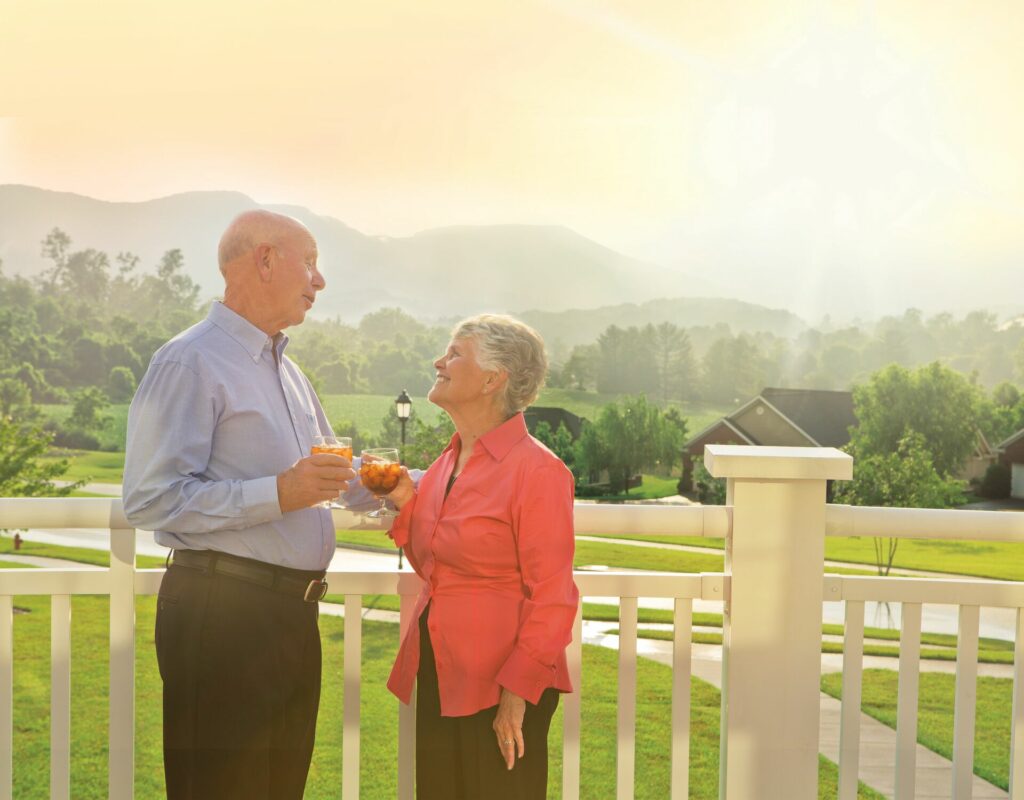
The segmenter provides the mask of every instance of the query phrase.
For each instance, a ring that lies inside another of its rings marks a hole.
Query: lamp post
[[[400,422],[401,428],[401,437],[400,462],[404,464],[404,451],[406,443],[406,425],[411,413],[412,401],[404,388],[395,401],[396,414]],[[398,554],[398,569],[401,570],[403,565],[403,550],[399,547]]]

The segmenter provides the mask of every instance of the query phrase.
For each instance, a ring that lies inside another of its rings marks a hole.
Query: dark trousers
[[[492,728],[497,706],[488,708],[466,717],[442,717],[434,655],[427,626],[428,609],[420,618],[420,661],[417,678],[416,723],[416,768],[417,800],[545,800],[547,791],[548,756],[547,739],[550,722],[558,703],[558,691],[547,689],[536,706],[527,702],[523,726],[525,754],[509,771],[498,747],[497,738]]]
[[[168,800],[301,800],[312,753],[320,691],[321,657],[316,604],[233,578],[172,564],[164,577],[159,595],[155,637],[159,667],[164,686],[163,701],[164,756]]]

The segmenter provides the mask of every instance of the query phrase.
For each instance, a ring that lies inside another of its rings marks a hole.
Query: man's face
[[[271,280],[272,300],[276,316],[282,329],[302,322],[316,300],[317,293],[325,287],[325,281],[317,267],[318,252],[315,240],[308,231],[298,230],[281,238],[275,248],[274,266]]]

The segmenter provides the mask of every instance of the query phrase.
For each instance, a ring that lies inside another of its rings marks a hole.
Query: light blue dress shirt
[[[326,569],[336,549],[335,534],[329,510],[317,506],[281,514],[278,500],[276,476],[310,453],[314,435],[332,433],[324,411],[306,376],[283,354],[288,338],[281,333],[273,339],[219,302],[214,302],[207,318],[174,338],[156,352],[132,402],[128,417],[123,493],[125,515],[135,527],[156,531],[155,541],[171,548],[214,550],[287,567],[309,570]],[[355,510],[375,505],[369,492],[353,481],[347,505]]]

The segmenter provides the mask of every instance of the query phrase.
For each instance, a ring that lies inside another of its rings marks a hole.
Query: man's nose
[[[318,269],[314,269],[312,275],[312,286],[318,291],[324,290],[326,282],[323,276]]]

